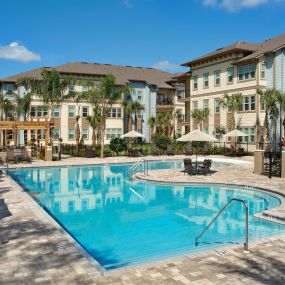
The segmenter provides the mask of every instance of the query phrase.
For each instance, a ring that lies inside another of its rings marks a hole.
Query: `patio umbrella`
[[[233,130],[227,133],[222,137],[226,138],[231,137],[235,137],[235,144],[237,144],[237,137],[243,137],[248,136],[248,135],[241,131],[237,129],[233,129]]]
[[[136,130],[133,130],[123,135],[122,138],[137,138],[141,137],[139,138],[144,138],[144,135],[135,131]]]
[[[176,140],[179,142],[214,142],[218,140],[214,137],[206,133],[201,131],[198,129],[196,129],[181,137]],[[197,162],[197,157],[198,153],[196,150],[196,164]]]

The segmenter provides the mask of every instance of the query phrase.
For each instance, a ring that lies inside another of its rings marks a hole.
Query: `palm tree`
[[[226,108],[227,107],[230,112],[233,112],[233,117],[230,123],[230,129],[235,129],[236,127],[236,118],[237,112],[241,110],[243,102],[243,100],[242,93],[235,93],[231,95],[226,94],[221,98],[219,104],[222,108]]]
[[[148,122],[149,128],[150,126],[150,130],[151,138],[154,134],[156,123],[156,118],[152,116],[153,117],[149,117]]]
[[[127,132],[129,132],[131,130],[132,126],[132,120],[133,108],[133,104],[132,102],[124,101],[122,103],[124,109],[125,115],[126,113],[127,128]]]
[[[43,69],[41,73],[41,79],[33,78],[28,78],[30,77],[23,78],[18,81],[18,85],[22,85],[33,94],[40,97],[45,105],[48,106],[49,114],[50,119],[53,120],[53,115],[54,107],[57,106],[66,99],[74,95],[74,92],[70,93],[68,91],[68,85],[74,83],[74,80],[70,77],[66,77],[62,78],[57,70],[53,69],[51,70]],[[53,133],[51,128],[50,131],[50,143],[53,144]]]
[[[5,98],[3,93],[0,93],[0,120],[6,119],[7,121],[8,113],[9,111],[14,109],[14,107],[12,103],[11,104],[10,100],[6,99]]]
[[[96,139],[96,134],[97,130],[99,127],[101,123],[101,113],[99,109],[94,107],[92,116],[88,116],[87,119],[90,125],[91,126],[93,131],[92,136],[92,141],[93,145],[96,145],[97,137]]]
[[[101,114],[101,118],[102,120],[100,125],[101,147],[101,158],[105,157],[104,156],[104,142],[106,127],[106,121],[108,114],[108,109],[115,103],[120,99],[121,99],[123,94],[130,91],[130,89],[128,86],[118,87],[115,85],[116,81],[114,76],[111,74],[104,76],[99,86],[91,86],[88,92],[88,96],[91,103],[95,106],[100,106]]]
[[[135,129],[137,132],[138,126],[138,113],[144,110],[144,107],[140,102],[136,101],[132,103],[132,109],[134,113],[135,119]]]
[[[20,97],[18,94],[16,98],[16,103],[15,110],[18,118],[18,120],[20,116],[23,115],[23,119],[25,122],[27,118],[30,110],[31,100],[32,102],[32,97],[31,93],[27,92],[23,97]]]
[[[175,115],[176,118],[178,122],[181,122],[183,117],[182,111],[179,109],[177,109]]]
[[[265,111],[265,117],[263,126],[263,130],[264,142],[266,149],[268,148],[269,132],[269,123],[268,116],[270,113],[270,117],[273,121],[272,128],[273,137],[272,135],[273,141],[272,139],[273,146],[276,142],[276,137],[277,119],[280,114],[281,116],[279,109],[284,110],[285,108],[285,102],[284,95],[280,92],[274,89],[268,89],[264,90],[258,89],[256,93],[260,95],[260,100],[263,105],[264,103]]]
[[[203,121],[207,120],[209,117],[210,113],[209,109],[196,109],[192,111],[191,116],[196,122],[198,127],[199,127],[201,131],[202,129],[202,125]]]
[[[79,156],[79,150],[80,134],[80,130],[79,121],[80,117],[78,114],[75,118],[76,122],[75,127],[75,134],[76,146],[77,156]]]
[[[169,127],[172,119],[173,119],[173,114],[170,112],[166,112],[162,113],[158,113],[156,120],[156,126],[158,127],[159,133],[168,136],[170,136],[171,128]]]

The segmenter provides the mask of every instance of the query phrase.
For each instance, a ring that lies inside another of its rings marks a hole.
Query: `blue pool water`
[[[250,216],[249,223],[249,235],[251,240],[285,232],[285,227],[254,218],[254,214],[279,205],[280,201],[277,197],[261,191],[252,191],[239,187],[216,185],[162,185],[137,181],[129,181],[128,174],[129,163],[118,165],[104,165],[77,167],[62,167],[10,170],[10,175],[100,263],[105,269],[111,269],[177,255],[183,255],[191,253],[234,243],[243,243],[245,230],[245,212],[241,204],[234,202],[219,218],[202,238],[197,248],[195,244],[195,238],[218,212],[231,198],[236,197],[244,200],[248,203]],[[169,162],[150,162],[150,169],[173,168],[182,168],[182,162],[176,161]],[[217,168],[226,165],[217,163],[213,166]]]

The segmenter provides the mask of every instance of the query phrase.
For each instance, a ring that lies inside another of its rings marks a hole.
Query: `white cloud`
[[[42,60],[40,55],[28,50],[26,47],[16,42],[12,42],[8,45],[0,45],[0,58],[11,60],[19,61],[25,63],[27,63],[31,61],[38,61]]]
[[[270,2],[267,0],[202,0],[202,4],[206,7],[216,7],[221,8],[229,12],[236,12],[242,9],[247,8],[252,8],[260,6]],[[280,2],[280,0],[270,0],[276,2]]]
[[[181,67],[178,64],[172,63],[171,62],[167,60],[162,60],[164,61],[161,61],[157,63],[156,63],[152,66],[153,68],[167,71],[175,71]]]

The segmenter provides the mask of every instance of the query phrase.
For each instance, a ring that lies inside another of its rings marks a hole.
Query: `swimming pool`
[[[270,208],[278,207],[280,203],[278,197],[262,191],[251,191],[242,187],[215,185],[164,185],[139,181],[129,181],[128,174],[129,163],[116,165],[102,165],[22,169],[9,171],[11,177],[17,182],[59,223],[106,269],[111,269],[161,259],[166,257],[189,254],[234,243],[243,243],[245,231],[245,212],[241,204],[234,202],[220,217],[201,239],[198,247],[195,246],[195,238],[226,203],[234,197],[247,201],[250,215],[249,222],[249,234],[250,240],[262,238],[285,232],[284,226],[254,218],[254,214]],[[149,169],[182,168],[182,161],[150,162]],[[219,163],[215,167],[226,166]]]

